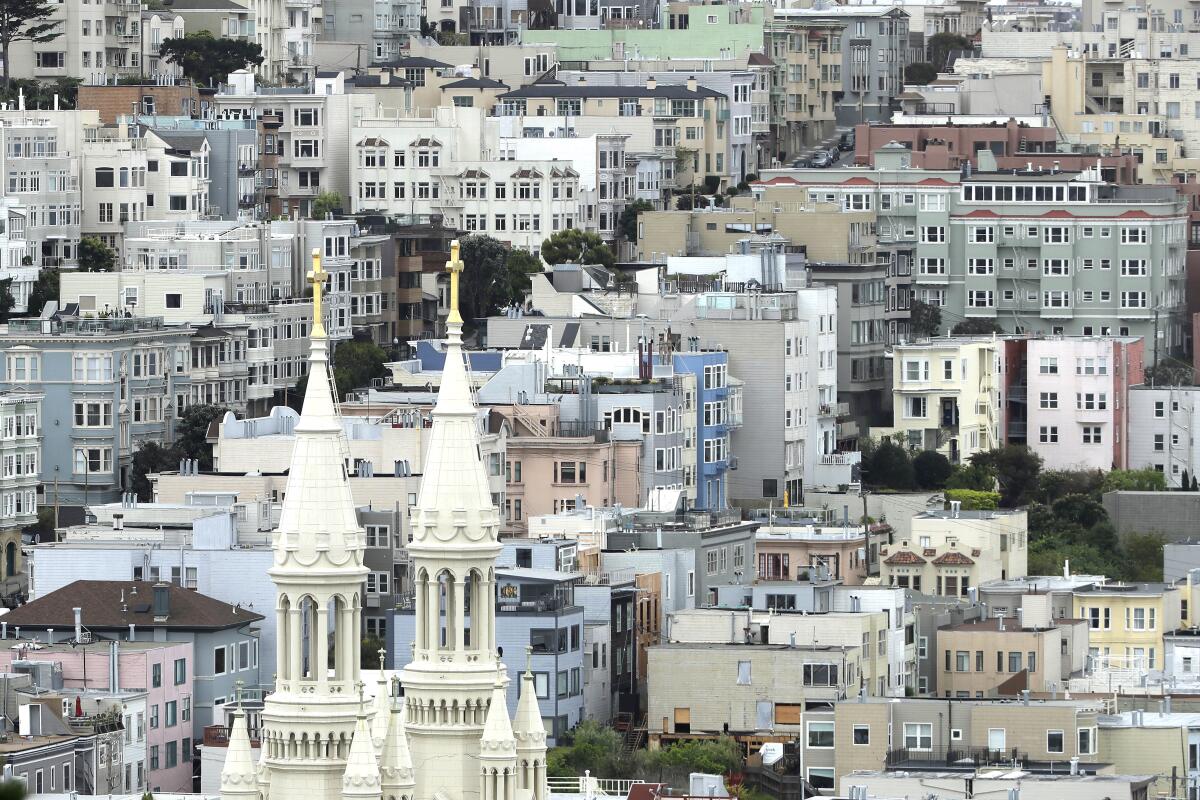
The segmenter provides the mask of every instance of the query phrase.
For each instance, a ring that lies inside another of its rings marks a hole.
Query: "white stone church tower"
[[[479,446],[478,417],[468,383],[461,343],[462,321],[458,311],[458,282],[462,267],[455,241],[451,261],[451,297],[446,360],[409,548],[416,578],[416,637],[413,660],[402,672],[403,697],[390,697],[383,682],[372,709],[361,700],[360,653],[364,534],[357,522],[348,480],[348,449],[332,392],[320,302],[325,275],[314,251],[314,312],[308,385],[301,413],[270,576],[277,588],[277,683],[262,712],[260,755],[255,762],[243,713],[236,713],[221,779],[221,800],[547,800],[545,735],[530,673],[523,681],[515,728],[504,702],[505,668],[496,655],[494,561],[499,552],[497,509],[493,506]]]

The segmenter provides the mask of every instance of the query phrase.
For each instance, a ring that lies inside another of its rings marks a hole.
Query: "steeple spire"
[[[321,267],[321,254],[319,249],[315,248],[312,251],[312,268],[307,274],[306,278],[313,291],[313,321],[312,334],[314,338],[324,338],[326,334],[323,324],[322,298],[325,280],[328,275]]]
[[[371,735],[377,754],[381,756],[384,748],[392,714],[392,704],[390,680],[383,668],[385,650],[381,648],[378,652],[380,657],[379,674],[376,690],[374,715],[371,726]]]
[[[343,779],[342,800],[381,800],[382,794],[379,766],[368,723],[366,704],[362,697],[363,684],[360,682],[358,686],[360,697],[360,708]]]
[[[532,659],[532,647],[527,646],[527,665],[522,677],[520,694],[513,728],[516,742],[516,752],[520,766],[518,773],[518,788],[529,790],[532,800],[545,800],[549,797],[546,785],[546,733],[538,704],[531,665]]]
[[[388,797],[393,797],[399,800],[411,800],[415,785],[413,766],[407,739],[405,720],[405,707],[402,703],[399,708],[388,715],[389,723],[381,760],[382,786]]]
[[[234,713],[225,760],[220,777],[220,788],[221,800],[256,800],[260,796],[257,783],[256,766],[249,738],[245,715],[240,700]]]

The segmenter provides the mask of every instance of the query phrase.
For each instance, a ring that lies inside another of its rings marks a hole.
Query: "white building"
[[[312,334],[310,379],[300,420],[278,533],[274,537],[275,561],[269,572],[277,593],[278,638],[276,691],[267,698],[262,714],[260,758],[253,758],[243,712],[236,713],[220,781],[222,800],[288,800],[301,796],[321,800],[420,798],[503,800],[517,796],[546,800],[545,735],[531,673],[526,672],[514,727],[504,698],[504,666],[495,655],[494,604],[470,601],[493,594],[500,522],[479,451],[476,413],[466,378],[454,274],[446,369],[434,414],[430,466],[422,479],[412,552],[417,572],[415,658],[403,671],[403,701],[384,689],[368,708],[360,693],[360,588],[365,575],[363,530],[358,526],[344,461],[347,444],[331,390],[325,331],[317,325]],[[315,284],[314,306],[320,307],[320,284]]]
[[[1200,387],[1186,386],[1153,387],[1144,385],[1136,387],[1129,392],[1127,462],[1130,469],[1154,468],[1164,474],[1168,488],[1183,488],[1182,483],[1185,471],[1191,479],[1200,467],[1200,442],[1196,441],[1193,431],[1200,430]]]

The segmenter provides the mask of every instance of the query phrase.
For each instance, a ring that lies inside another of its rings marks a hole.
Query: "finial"
[[[503,687],[504,666],[502,662],[497,661],[496,687]]]
[[[451,280],[450,291],[450,310],[447,320],[448,324],[456,324],[461,325],[463,321],[459,309],[459,277],[466,266],[460,257],[460,242],[456,239],[451,242],[450,259],[446,265]]]
[[[325,337],[325,331],[323,326],[322,297],[325,279],[328,273],[323,270],[321,263],[321,254],[319,248],[315,248],[311,251],[312,261],[312,268],[307,274],[307,280],[313,287],[313,318],[312,337]]]
[[[355,685],[358,692],[360,707],[364,702],[365,684],[363,681],[359,680]]]
[[[385,666],[386,649],[381,646],[377,652],[379,660],[379,668],[381,672],[384,670]]]
[[[235,683],[235,695],[237,708],[240,711],[242,707],[242,695],[245,682],[242,680],[237,680]]]
[[[526,675],[532,675],[532,661],[533,647],[527,644],[525,648],[526,652]]]

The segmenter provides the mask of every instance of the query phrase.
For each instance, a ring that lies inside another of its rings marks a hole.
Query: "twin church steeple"
[[[296,434],[284,505],[273,543],[275,559],[268,573],[276,585],[277,679],[262,713],[260,759],[254,764],[243,713],[236,713],[222,783],[222,800],[511,800],[519,796],[545,800],[545,736],[530,674],[524,679],[515,727],[504,704],[504,667],[497,656],[495,632],[495,560],[500,551],[499,524],[480,450],[480,417],[472,398],[464,358],[457,286],[464,266],[455,241],[450,261],[451,297],[445,364],[409,544],[416,590],[416,638],[413,660],[402,672],[403,696],[393,698],[385,681],[371,711],[361,700],[360,636],[365,543],[350,488],[345,457],[349,451],[333,395],[321,302],[324,277],[318,251],[313,253],[313,319],[308,384]]]

